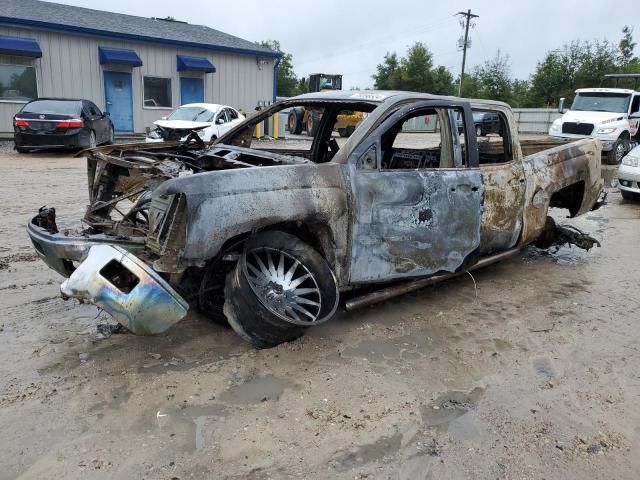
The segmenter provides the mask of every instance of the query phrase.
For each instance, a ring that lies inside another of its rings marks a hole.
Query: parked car
[[[477,137],[486,136],[493,133],[502,135],[500,117],[494,112],[481,112],[473,111],[473,117],[474,123],[473,127],[475,130]],[[458,130],[461,134],[463,131],[463,120],[459,115],[457,119]]]
[[[107,112],[103,112],[90,100],[61,98],[39,98],[26,103],[14,117],[14,135],[15,149],[20,153],[35,149],[67,149],[92,148],[101,144],[112,144],[114,137],[114,131],[113,124]]]
[[[414,92],[340,92],[305,94],[276,104],[246,120],[206,149],[188,142],[170,147],[146,144],[103,147],[88,151],[89,204],[82,222],[86,230],[58,230],[53,209],[42,209],[28,224],[28,232],[38,253],[50,267],[69,278],[60,286],[64,298],[82,298],[98,305],[136,334],[161,333],[182,319],[191,304],[211,318],[227,321],[239,335],[261,349],[298,338],[310,327],[331,319],[343,291],[351,296],[346,306],[371,303],[407,291],[401,280],[436,281],[513,256],[547,230],[549,207],[566,208],[572,217],[594,209],[602,190],[600,141],[589,138],[545,150],[528,145],[529,156],[522,155],[512,110],[502,102],[455,99]],[[254,127],[275,113],[290,107],[312,107],[321,112],[317,133],[311,142],[294,141],[277,146],[254,141]],[[473,110],[491,111],[500,118],[503,140],[478,144],[474,128],[459,136],[455,115],[461,115],[466,126],[474,125]],[[331,133],[343,111],[368,113],[342,148]],[[438,118],[439,130],[422,134],[402,134],[404,125],[427,116]]]
[[[619,188],[624,199],[629,200],[640,200],[640,146],[637,146],[628,153],[622,160],[622,162],[618,170],[618,180]]]
[[[208,143],[214,141],[236,125],[245,120],[245,116],[232,107],[223,105],[202,103],[183,104],[167,117],[154,122],[155,128],[146,137],[146,142],[176,141],[184,139],[191,131],[197,131],[199,138]]]

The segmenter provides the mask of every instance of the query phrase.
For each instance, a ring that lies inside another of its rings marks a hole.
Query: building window
[[[37,97],[37,86],[35,69],[33,66],[17,65],[0,65],[0,101],[4,101],[27,102]]]
[[[145,76],[143,80],[143,106],[150,108],[172,108],[171,79],[167,78],[153,77],[149,77]]]

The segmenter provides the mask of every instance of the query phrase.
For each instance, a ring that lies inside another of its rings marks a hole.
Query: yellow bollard
[[[273,118],[272,123],[273,128],[272,135],[273,139],[278,139],[279,125],[279,113],[275,113],[272,117]]]
[[[262,137],[262,123],[258,123],[255,127],[255,136],[258,140],[259,139]]]

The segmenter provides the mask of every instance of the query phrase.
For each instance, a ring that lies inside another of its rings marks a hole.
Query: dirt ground
[[[0,153],[0,201],[3,207],[0,246],[0,479],[189,479],[193,478],[420,479],[637,479],[640,474],[640,379],[639,276],[638,233],[640,226],[640,204],[625,203],[614,190],[606,207],[570,222],[594,234],[603,244],[589,253],[566,247],[551,255],[531,248],[516,258],[460,278],[351,314],[343,313],[297,341],[270,350],[256,351],[230,331],[192,313],[166,335],[154,337],[99,333],[98,326],[112,323],[94,307],[59,298],[60,277],[36,257],[23,226],[42,204],[57,207],[60,225],[76,225],[86,202],[85,160],[61,154],[16,155],[7,149]]]

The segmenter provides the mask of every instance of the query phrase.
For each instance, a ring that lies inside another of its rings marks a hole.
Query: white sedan
[[[223,105],[202,103],[183,104],[168,116],[154,122],[155,127],[146,137],[147,142],[175,141],[184,139],[190,132],[195,130],[200,138],[207,143],[214,141],[239,123],[245,120],[245,116],[232,107]]]
[[[640,200],[640,146],[636,146],[623,158],[618,171],[618,178],[619,188],[624,199],[629,200]]]

